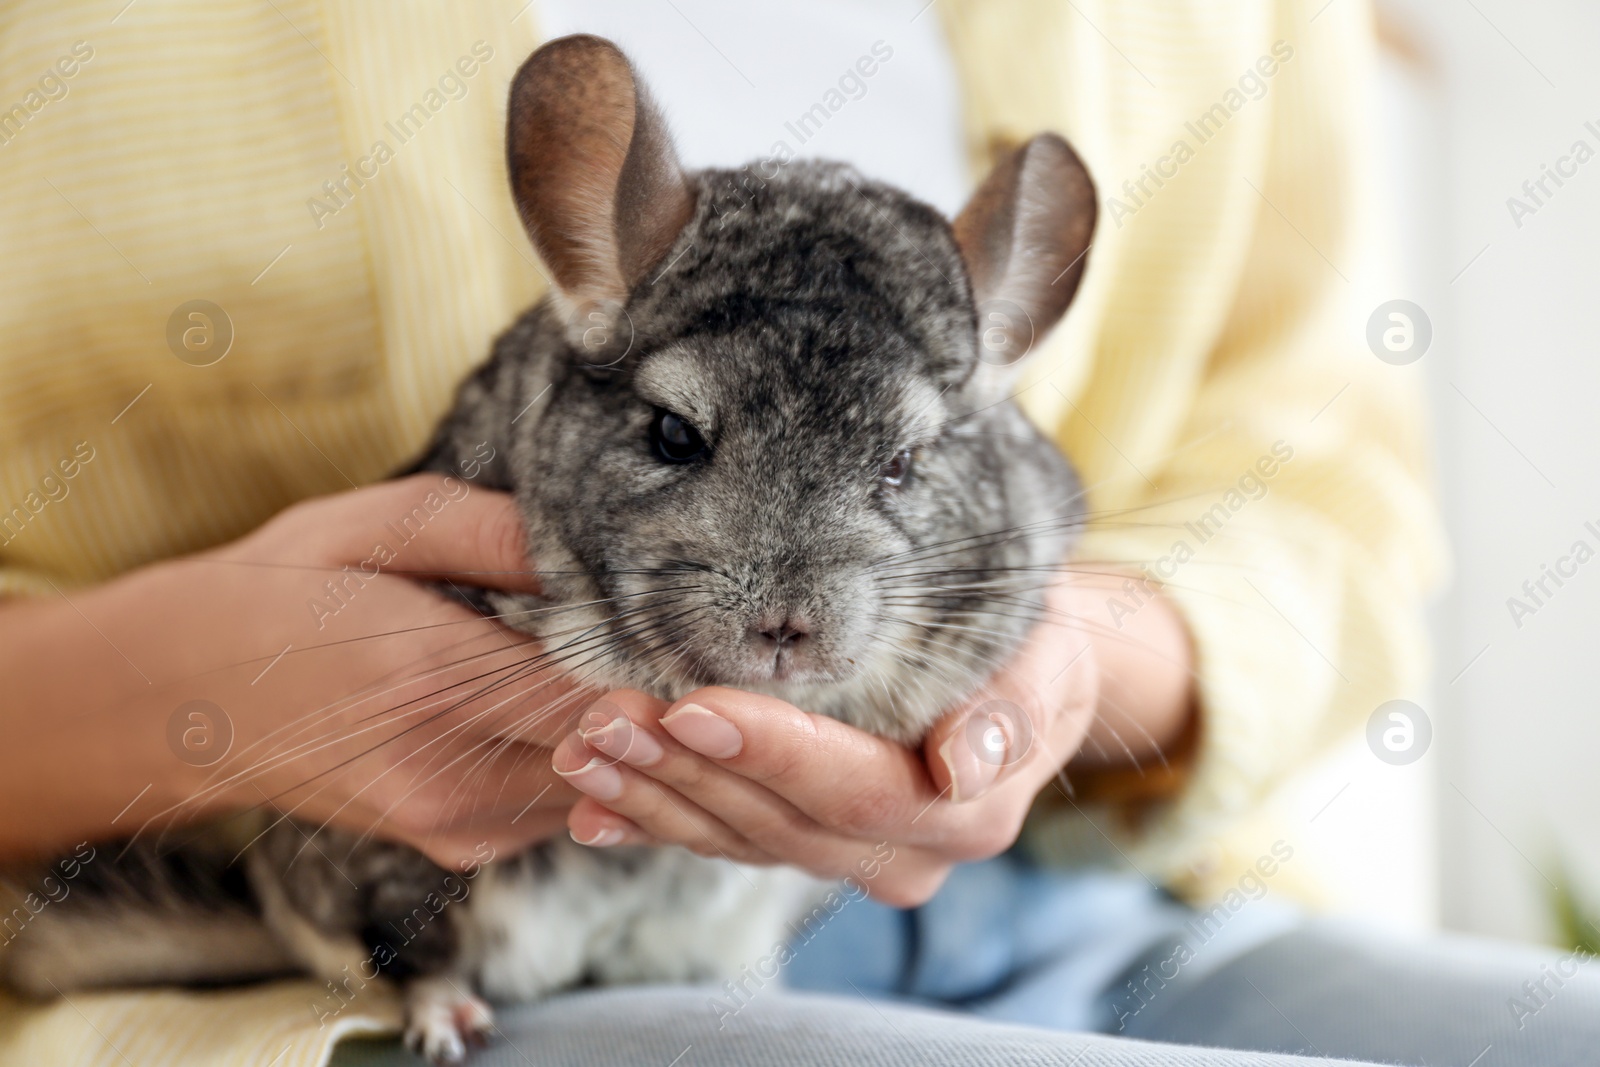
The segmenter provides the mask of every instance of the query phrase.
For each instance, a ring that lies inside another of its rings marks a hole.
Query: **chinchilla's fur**
[[[487,454],[476,483],[516,494],[541,592],[475,594],[476,605],[537,636],[551,655],[583,645],[563,666],[599,687],[635,687],[668,699],[714,683],[769,693],[900,742],[914,742],[1004,659],[1042,611],[1042,591],[1068,551],[1079,489],[1069,464],[1011,403],[1012,366],[1064,311],[1081,276],[1094,218],[1093,190],[1081,164],[1061,139],[1041,135],[1003,161],[954,224],[912,198],[834,163],[798,162],[684,174],[631,66],[609,42],[581,36],[548,44],[519,71],[510,104],[509,160],[518,208],[558,287],[500,336],[489,361],[469,378],[418,469],[455,473]],[[12,986],[37,992],[143,979],[235,979],[253,971],[299,968],[344,984],[364,964],[408,985],[409,1037],[436,1060],[455,1060],[489,1017],[478,998],[528,999],[580,983],[723,979],[770,952],[813,888],[793,871],[740,867],[673,848],[585,849],[564,838],[485,866],[461,902],[437,910],[401,945],[395,936],[451,878],[413,850],[285,821],[248,850],[245,880],[203,906],[186,890],[108,889],[97,938],[88,938],[65,905],[0,971]],[[194,958],[141,967],[134,950],[89,949],[121,922],[140,929],[134,898],[163,902]],[[170,883],[173,863],[221,885],[218,863],[134,854],[131,882]],[[663,454],[668,416],[705,445],[688,458]]]

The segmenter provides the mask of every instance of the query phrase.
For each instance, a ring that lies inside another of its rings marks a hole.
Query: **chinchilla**
[[[470,458],[492,455],[475,482],[515,494],[540,592],[473,594],[475,606],[541,639],[545,656],[598,688],[635,687],[668,699],[714,683],[767,693],[901,742],[916,743],[939,714],[969,696],[1043,613],[1043,590],[1063,563],[1081,519],[1079,484],[1069,463],[1012,403],[1018,371],[1035,342],[1064,314],[1084,272],[1097,209],[1087,169],[1061,137],[1042,133],[1002,159],[953,223],[914,198],[836,163],[767,161],[736,170],[684,171],[637,72],[611,42],[575,35],[542,46],[518,71],[508,99],[508,164],[515,206],[555,286],[496,340],[490,359],[466,381],[417,470],[459,472]],[[224,847],[124,857],[125,871],[44,912],[0,963],[7,984],[33,994],[142,981],[224,981],[285,970],[309,971],[337,991],[387,977],[406,987],[408,1041],[439,1063],[456,1061],[491,1024],[485,1001],[533,999],[580,982],[723,980],[770,951],[810,906],[816,884],[794,871],[746,867],[669,848],[584,849],[564,837],[485,865],[470,886],[408,848],[282,821],[248,848],[241,873]]]

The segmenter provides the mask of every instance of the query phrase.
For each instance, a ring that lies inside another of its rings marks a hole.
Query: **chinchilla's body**
[[[1058,137],[1037,137],[1000,165],[953,225],[927,206],[838,164],[803,163],[684,173],[628,62],[607,42],[579,36],[545,46],[520,71],[510,101],[509,160],[518,209],[557,287],[499,338],[491,359],[468,380],[418,469],[458,474],[471,458],[493,455],[475,483],[516,494],[541,591],[475,593],[476,605],[537,637],[549,655],[581,647],[563,666],[598,688],[634,687],[670,700],[709,683],[769,693],[900,742],[916,742],[939,715],[971,694],[1043,614],[1043,593],[1069,549],[1080,488],[1067,462],[1012,403],[1013,366],[1064,311],[1080,279],[1094,219],[1093,190],[1079,161]],[[808,906],[816,884],[787,869],[743,867],[673,848],[587,849],[563,838],[472,871],[471,886],[405,847],[281,821],[247,850],[247,886],[189,923],[196,957],[205,957],[205,922],[253,947],[256,973],[295,968],[340,982],[377,971],[408,985],[409,1036],[437,1060],[460,1058],[463,1039],[489,1024],[477,998],[525,1000],[585,981],[722,980],[770,953]],[[31,992],[186,976],[182,964],[140,969],[130,948],[83,963],[88,937],[70,911],[19,955],[0,954],[0,977]],[[241,961],[192,964],[192,978],[232,979],[253,971]],[[108,905],[96,928],[106,937],[120,911]],[[152,879],[172,860],[142,858]],[[1003,332],[983,345],[979,320]],[[80,952],[69,968],[58,963],[65,946]]]

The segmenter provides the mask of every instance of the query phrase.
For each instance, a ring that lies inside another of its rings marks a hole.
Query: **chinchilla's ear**
[[[632,289],[662,258],[691,216],[694,201],[663,121],[627,57],[612,42],[592,35],[574,35],[551,41],[533,53],[516,74],[509,95],[507,149],[512,190],[524,226],[566,301],[569,320],[586,330],[597,305],[606,319],[618,312]]]
[[[1096,192],[1086,167],[1064,139],[1048,133],[1033,137],[996,166],[954,222],[954,235],[971,280],[978,314],[980,360],[991,367],[1009,367],[1019,362],[1067,310],[1084,273],[1097,217]]]

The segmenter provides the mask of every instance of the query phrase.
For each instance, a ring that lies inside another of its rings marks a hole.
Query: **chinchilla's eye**
[[[691,425],[674,413],[659,409],[651,427],[651,439],[656,452],[663,460],[673,463],[686,463],[701,457],[709,451],[705,440]]]
[[[911,470],[911,454],[908,449],[900,452],[881,468],[880,475],[883,484],[890,487],[900,487],[909,475]]]

